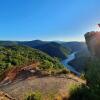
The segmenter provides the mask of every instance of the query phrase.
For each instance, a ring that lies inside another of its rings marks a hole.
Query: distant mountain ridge
[[[35,40],[31,41],[18,42],[18,44],[22,45],[26,45],[32,47],[33,48],[40,45],[43,45],[49,42],[47,41]]]
[[[77,41],[73,42],[66,42],[60,41],[62,42],[56,41],[44,41],[38,40],[35,40],[31,41],[0,41],[0,45],[23,45],[38,49],[48,54],[53,57],[56,57],[61,59],[65,59],[68,55],[69,53],[79,51],[83,49],[87,49],[86,44],[83,42],[75,42]]]
[[[81,51],[79,50],[87,49],[87,46],[85,42],[81,42],[73,41],[71,42],[65,42],[61,43],[63,46],[68,47],[73,51],[71,52]]]

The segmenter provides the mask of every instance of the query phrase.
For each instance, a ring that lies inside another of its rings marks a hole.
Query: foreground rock
[[[100,32],[96,32],[92,31],[94,32],[89,32],[85,34],[85,37],[88,48],[91,53],[92,57],[99,58],[100,58]]]
[[[79,84],[77,85],[83,84],[86,82],[73,75],[69,75],[63,76],[65,75],[61,75],[59,76],[53,76],[41,77],[33,76],[26,78],[28,79],[22,80],[18,80],[18,79],[11,83],[3,86],[2,85],[1,89],[8,93],[10,95],[18,100],[24,100],[24,99],[27,93],[28,94],[30,92],[36,91],[40,91],[42,94],[44,98],[44,100],[47,100],[48,97],[48,100],[51,100],[51,97],[56,97],[61,96],[63,98],[64,96],[68,96],[69,94],[69,89],[70,85],[75,84]]]

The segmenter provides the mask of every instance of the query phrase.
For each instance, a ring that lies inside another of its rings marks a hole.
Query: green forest
[[[39,62],[41,63],[39,67],[42,69],[42,68],[45,69],[50,69],[50,68],[54,69],[58,69],[63,68],[63,65],[61,64],[60,63],[57,59],[55,59],[44,53],[36,49],[31,48],[26,46],[22,46],[14,45],[12,46],[0,46],[0,74],[1,76],[4,72],[4,71],[13,67],[22,67],[30,64],[34,61]]]

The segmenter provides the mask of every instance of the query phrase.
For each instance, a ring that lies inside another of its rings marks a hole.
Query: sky
[[[24,41],[35,40],[37,39],[49,41],[51,40],[70,41],[84,41],[84,34],[89,31],[98,31],[99,29],[97,25],[99,22],[100,24],[100,0],[0,0],[0,40],[20,40]]]

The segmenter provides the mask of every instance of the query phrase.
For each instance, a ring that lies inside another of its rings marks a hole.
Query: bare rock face
[[[85,35],[86,43],[91,54],[93,58],[100,58],[100,32],[96,32],[92,31],[93,32],[87,32]]]

